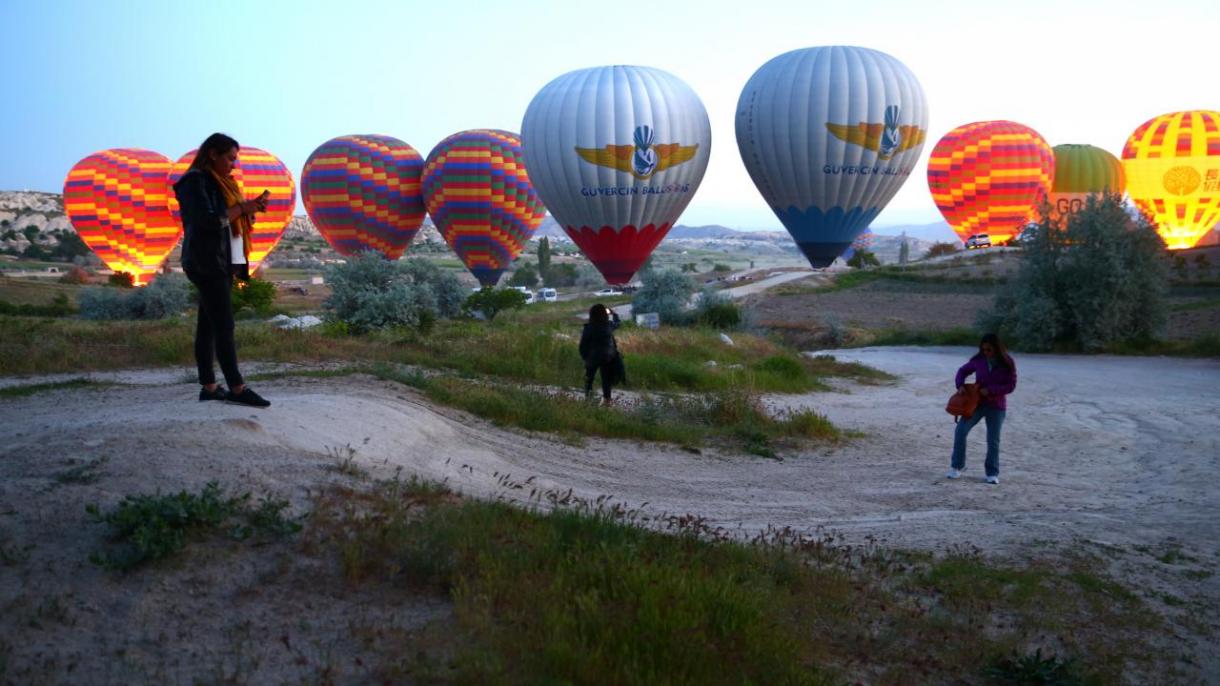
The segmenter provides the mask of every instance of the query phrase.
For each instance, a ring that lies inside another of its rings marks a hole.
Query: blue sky
[[[667,69],[690,84],[703,100],[713,124],[713,147],[708,173],[681,223],[779,229],[780,225],[754,189],[737,153],[732,121],[738,96],[748,77],[768,59],[789,49],[828,44],[863,45],[888,52],[907,64],[920,79],[931,106],[931,128],[924,156],[946,131],[964,122],[1005,117],[1036,128],[1052,143],[1091,143],[1118,154],[1129,131],[1153,115],[1180,109],[1220,109],[1216,46],[1220,7],[1214,0],[1187,0],[1171,3],[1110,1],[942,2],[730,2],[576,3],[521,0],[510,2],[240,2],[229,0],[201,2],[0,0],[0,64],[5,68],[0,113],[0,189],[59,191],[69,167],[93,151],[114,147],[145,147],[176,159],[216,129],[278,155],[297,176],[310,151],[334,135],[381,132],[403,139],[425,155],[436,142],[459,129],[490,127],[517,131],[531,97],[552,78],[573,69],[606,64],[640,64]],[[875,224],[880,226],[940,219],[926,189],[923,163]]]

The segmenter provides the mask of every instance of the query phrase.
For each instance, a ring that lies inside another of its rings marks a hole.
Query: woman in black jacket
[[[592,385],[595,374],[600,370],[603,396],[603,403],[609,405],[611,401],[611,389],[618,352],[613,332],[620,324],[619,316],[600,303],[592,306],[589,312],[589,322],[584,325],[579,346],[579,351],[585,366],[586,376],[585,390],[587,397],[592,397]]]
[[[174,185],[174,191],[181,208],[184,236],[181,259],[184,272],[199,291],[199,310],[194,347],[201,387],[199,400],[221,400],[254,407],[266,407],[271,404],[247,386],[238,370],[231,298],[233,271],[233,244],[242,236],[232,237],[233,226],[248,223],[255,213],[265,211],[265,195],[255,200],[245,200],[231,174],[236,164],[239,146],[235,139],[215,132],[204,141],[189,169]],[[229,388],[217,385],[213,365],[213,355],[218,360]]]

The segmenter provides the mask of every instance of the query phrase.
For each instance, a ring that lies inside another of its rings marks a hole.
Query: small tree
[[[539,279],[538,271],[531,263],[526,263],[514,270],[506,285],[513,286],[523,286],[529,288],[533,288],[538,285]]]
[[[663,322],[671,324],[686,323],[690,318],[688,307],[695,289],[690,280],[675,268],[645,272],[642,277],[643,285],[632,299],[633,313],[646,313],[655,312],[659,314]]]
[[[880,264],[874,253],[864,250],[857,250],[847,262],[848,266],[854,268],[862,268],[868,266],[879,266]]]
[[[464,311],[468,313],[481,312],[489,321],[493,320],[500,312],[511,309],[520,309],[526,305],[526,294],[514,289],[497,289],[485,287],[467,297],[463,307]]]
[[[899,252],[898,261],[899,265],[904,265],[909,262],[910,252],[910,246],[908,241],[904,236],[902,239]]]
[[[543,236],[539,242],[537,253],[538,263],[537,271],[539,276],[543,282],[549,284],[550,282],[549,273],[550,275],[552,249],[548,237]]]
[[[946,255],[951,255],[957,253],[960,249],[960,244],[956,242],[938,242],[933,244],[925,254],[925,259]]]
[[[127,272],[116,272],[109,275],[107,281],[108,285],[121,288],[134,288],[134,279],[133,275]]]
[[[1027,350],[1047,350],[1058,342],[1094,352],[1118,341],[1149,341],[1160,334],[1167,319],[1166,295],[1168,275],[1163,243],[1146,217],[1132,218],[1117,195],[1092,196],[1083,208],[1069,217],[1066,228],[1061,228],[1045,211],[1033,239],[1028,243],[1021,267],[1012,285],[997,296],[993,310],[980,315],[981,328],[1002,332]]]
[[[723,273],[733,271],[730,265],[722,263],[716,263],[713,267],[713,272]]]

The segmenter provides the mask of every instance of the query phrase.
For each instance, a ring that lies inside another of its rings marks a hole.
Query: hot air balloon
[[[605,66],[569,72],[548,83],[531,101],[524,116],[521,137],[530,178],[543,202],[581,250],[611,284],[628,284],[692,199],[706,170],[711,144],[710,124],[704,106],[692,89],[676,77],[658,69],[636,66]]]
[[[423,159],[413,147],[395,138],[382,135],[349,135],[331,139],[316,149],[307,160],[302,177],[302,195],[308,214],[322,235],[338,253],[349,256],[368,250],[376,251],[388,259],[397,259],[402,256],[416,235],[424,219],[425,208],[420,188]]]
[[[922,88],[913,73],[897,59],[876,50],[846,46],[826,46],[791,51],[771,59],[755,72],[741,93],[736,113],[736,135],[742,160],[760,193],[792,236],[812,266],[825,267],[850,247],[854,239],[872,222],[908,178],[922,150],[928,123],[928,110]]]
[[[1170,249],[1188,248],[1197,244],[1220,219],[1220,111],[1194,110],[1165,114],[1147,121],[1133,132],[1127,141],[1122,154],[1129,192],[1136,205],[1157,224],[1160,235]]]
[[[845,260],[850,260],[857,252],[864,251],[868,251],[871,249],[874,237],[874,233],[869,229],[864,229],[852,242],[847,250],[842,253],[841,257]]]
[[[64,203],[66,214],[82,240],[114,271],[130,273],[136,285],[144,285],[170,254],[182,235],[182,227],[171,217],[168,201],[167,177],[171,164],[169,158],[153,151],[126,148],[105,150],[88,156],[72,167],[64,183]]]
[[[1064,144],[1053,147],[1055,166],[1053,187],[1049,199],[1053,219],[1063,219],[1082,208],[1090,195],[1107,192],[1121,195],[1125,191],[1126,183],[1122,165],[1118,159],[1103,149],[1083,144]]]
[[[928,164],[928,183],[933,199],[951,227],[964,242],[974,234],[987,234],[992,245],[1002,244],[1020,233],[1053,187],[1055,164],[1052,149],[1036,131],[1019,123],[1000,120],[965,124],[950,131],[935,145]]]
[[[240,147],[238,154],[238,160],[232,174],[241,186],[247,199],[256,199],[265,189],[270,191],[266,212],[256,214],[252,228],[251,247],[248,259],[250,271],[255,271],[279,241],[292,218],[296,200],[296,191],[294,179],[287,168],[275,155],[254,147]],[[174,163],[169,182],[171,188],[186,172],[195,158],[197,151],[192,149]],[[181,226],[179,207],[176,197],[171,191],[169,204],[175,220]]]
[[[428,212],[437,228],[450,246],[484,287],[494,286],[503,272],[522,251],[544,217],[546,210],[533,188],[526,172],[519,136],[511,132],[496,130],[472,130],[456,133],[446,138],[431,151],[425,163],[422,178],[422,190]]]

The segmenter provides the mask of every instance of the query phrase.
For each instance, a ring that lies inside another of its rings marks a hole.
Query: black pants
[[[605,363],[600,365],[590,366],[586,365],[585,369],[586,373],[586,381],[585,388],[586,392],[591,392],[595,374],[600,370],[601,374],[601,381],[603,396],[606,399],[611,399],[612,363]]]
[[[227,277],[209,277],[189,276],[190,280],[198,288],[200,301],[194,348],[200,384],[209,385],[216,382],[213,364],[214,357],[218,360],[226,381],[230,388],[242,385],[244,381],[238,369],[234,333],[235,326],[231,300],[231,279]]]

